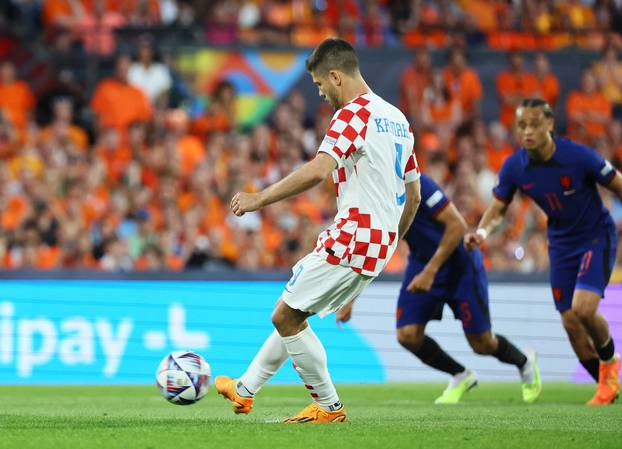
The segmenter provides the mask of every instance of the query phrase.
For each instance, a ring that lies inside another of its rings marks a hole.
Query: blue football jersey
[[[412,224],[404,237],[410,248],[409,263],[424,266],[433,256],[437,249],[442,238],[445,226],[435,218],[449,205],[449,200],[439,186],[427,175],[421,174],[420,180],[421,190],[421,203]],[[435,279],[435,284],[447,282],[460,277],[466,267],[470,266],[469,261],[470,257],[469,253],[461,242],[439,270]]]
[[[571,245],[582,242],[607,225],[612,225],[613,221],[598,192],[596,184],[606,185],[615,177],[616,170],[593,149],[564,138],[555,138],[556,149],[551,159],[545,162],[534,161],[529,158],[526,149],[522,148],[506,159],[499,174],[499,184],[493,189],[494,197],[509,204],[517,190],[533,199],[548,217],[548,236],[551,245]]]

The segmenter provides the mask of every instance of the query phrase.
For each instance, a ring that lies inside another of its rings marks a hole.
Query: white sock
[[[271,335],[267,338],[262,346],[243,375],[239,379],[241,383],[246,390],[253,395],[275,374],[287,359],[289,355],[281,337],[275,329]],[[238,389],[238,393],[244,395],[244,390]]]
[[[523,367],[519,371],[522,381],[527,384],[533,384],[533,377],[534,373],[533,366],[533,356],[531,353],[527,353],[527,361]]]
[[[471,374],[471,370],[467,369],[464,370],[464,371],[455,375],[451,377],[448,387],[452,388],[456,386],[465,379]]]
[[[341,407],[336,390],[331,380],[327,367],[327,359],[325,350],[321,342],[313,331],[309,325],[306,329],[295,335],[282,338],[289,354],[292,358],[296,369],[317,405],[326,410],[334,410]]]

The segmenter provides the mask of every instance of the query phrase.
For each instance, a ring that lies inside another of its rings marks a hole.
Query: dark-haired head
[[[544,100],[540,98],[524,98],[521,102],[518,108],[542,108],[542,111],[545,117],[549,118],[553,118],[554,114],[552,109],[550,105]]]
[[[351,76],[355,75],[359,70],[358,58],[353,47],[345,40],[337,38],[330,38],[325,40],[319,45],[315,49],[306,61],[306,68],[308,72],[316,74],[320,76],[325,76],[332,70],[337,70]]]
[[[331,38],[323,41],[312,53],[306,62],[306,67],[319,91],[319,95],[328,102],[336,109],[343,107],[346,103],[357,97],[370,91],[361,74],[359,68],[358,58],[352,46],[345,39]]]
[[[527,98],[522,100],[516,110],[516,134],[519,142],[528,152],[532,159],[542,159],[544,153],[548,155],[552,147],[553,128],[554,124],[554,114],[551,107],[545,100],[538,98]]]

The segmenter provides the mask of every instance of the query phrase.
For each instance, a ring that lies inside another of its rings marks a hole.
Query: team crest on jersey
[[[569,175],[562,175],[560,178],[560,182],[564,190],[569,190],[572,185],[572,181]]]

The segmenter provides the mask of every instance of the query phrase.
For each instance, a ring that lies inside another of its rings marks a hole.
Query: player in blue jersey
[[[424,333],[429,320],[440,320],[445,303],[450,306],[455,316],[461,320],[468,343],[477,354],[494,356],[502,362],[515,365],[521,374],[523,399],[527,402],[535,402],[541,391],[541,383],[534,352],[526,355],[503,336],[492,332],[488,305],[487,278],[479,249],[467,251],[462,242],[466,228],[465,220],[439,187],[432,179],[422,174],[420,180],[422,202],[412,224],[404,237],[410,248],[409,260],[398,301],[397,316],[397,337],[400,344],[411,352],[427,365],[451,375],[449,385],[434,403],[441,404],[457,403],[464,393],[476,385],[478,380],[476,373],[460,364],[442,349],[435,340]],[[337,313],[337,321],[349,321],[353,305],[348,304]]]
[[[618,396],[620,360],[615,352],[607,321],[597,310],[615,261],[617,241],[615,225],[597,190],[597,184],[605,186],[622,199],[622,176],[593,149],[553,135],[554,120],[550,106],[541,99],[525,99],[516,110],[516,133],[522,147],[506,160],[499,174],[499,183],[494,189],[494,198],[482,217],[476,232],[465,235],[465,243],[469,249],[481,245],[489,234],[500,224],[509,204],[517,190],[532,198],[547,215],[550,268],[550,281],[556,308],[561,315],[562,322],[574,350],[584,367],[598,382],[596,393],[587,405],[600,405],[613,403]]]

